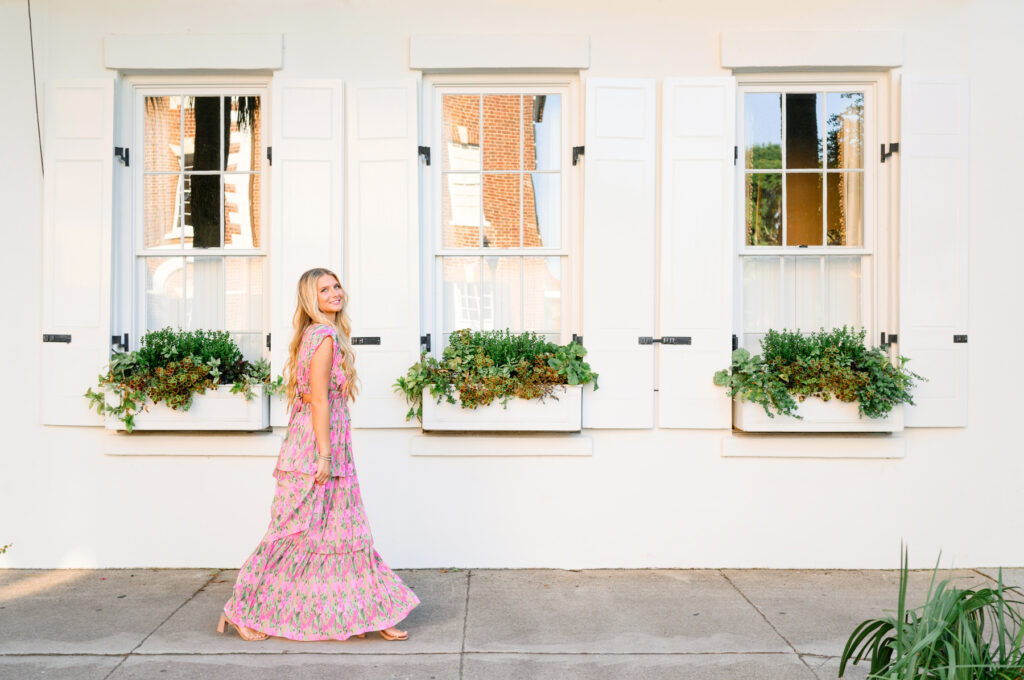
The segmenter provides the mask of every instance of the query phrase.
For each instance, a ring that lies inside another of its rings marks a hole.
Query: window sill
[[[763,408],[758,404],[743,400],[733,400],[733,424],[735,429],[748,433],[886,433],[903,431],[903,405],[897,405],[886,418],[877,419],[860,417],[857,402],[842,402],[837,399],[826,401],[816,398],[810,398],[799,404],[798,411],[800,419],[784,415],[777,415],[773,418],[768,417]]]
[[[511,399],[506,407],[496,401],[486,406],[470,409],[444,401],[437,403],[426,388],[423,392],[423,414],[422,423],[424,432],[579,432],[582,428],[582,386],[566,386],[556,391],[554,397],[543,400]]]
[[[539,433],[526,433],[519,432],[508,434],[480,434],[474,433],[452,434],[426,434],[413,436],[410,445],[410,455],[426,457],[462,457],[471,456],[488,457],[529,456],[540,457],[563,456],[581,456],[588,457],[593,455],[593,441],[591,437],[579,434],[554,435]]]
[[[102,443],[101,451],[104,455],[117,456],[143,456],[256,457],[277,457],[284,437],[273,432],[245,433],[219,433],[179,432],[174,434],[151,432],[132,434],[120,432],[109,432]]]
[[[721,445],[721,457],[852,459],[903,459],[906,453],[906,441],[902,435],[867,433],[847,434],[825,433],[786,434],[776,433],[752,433],[734,432],[723,437]]]

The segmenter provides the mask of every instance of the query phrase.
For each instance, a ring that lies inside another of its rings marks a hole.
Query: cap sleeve
[[[322,342],[327,338],[331,338],[335,340],[335,345],[337,345],[335,329],[328,325],[324,324],[316,324],[310,332],[308,353],[311,358]]]

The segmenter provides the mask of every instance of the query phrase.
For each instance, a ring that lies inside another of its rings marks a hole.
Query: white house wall
[[[240,12],[236,3],[124,1],[32,1],[39,94],[53,79],[110,77],[102,55],[104,35],[164,33],[284,34],[284,76],[368,81],[407,78],[411,34],[567,33],[590,36],[590,68],[583,77],[658,78],[731,75],[718,67],[721,31],[866,29],[904,32],[904,68],[909,72],[969,76],[971,93],[969,417],[967,428],[909,429],[900,435],[902,458],[774,458],[772,440],[765,440],[756,457],[722,457],[723,430],[584,430],[593,441],[593,456],[410,456],[415,429],[356,429],[354,436],[356,462],[378,549],[392,567],[771,567],[893,568],[898,564],[900,540],[908,543],[913,567],[929,567],[942,549],[944,565],[1024,565],[1020,501],[1024,464],[1017,426],[1020,369],[1015,345],[1024,332],[1019,298],[1019,167],[1024,140],[1015,116],[1024,106],[1017,71],[1024,55],[1018,34],[1024,10],[1014,2],[861,2],[854,8],[841,0],[715,3],[595,0],[564,2],[281,2],[253,0]],[[37,386],[40,378],[42,191],[25,2],[0,3],[0,66],[6,88],[0,130],[3,244],[0,254],[4,320],[0,502],[0,545],[13,542],[0,567],[237,566],[264,532],[270,512],[275,442],[272,435],[133,436],[128,442],[100,428],[42,426]]]

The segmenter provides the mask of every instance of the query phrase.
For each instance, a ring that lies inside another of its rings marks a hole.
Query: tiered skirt
[[[235,623],[272,635],[294,640],[343,640],[355,634],[389,628],[404,619],[420,600],[384,562],[375,549],[356,476],[330,477],[324,484],[315,484],[312,476],[292,471],[274,470],[277,482],[269,530],[241,569],[232,594],[223,611]]]

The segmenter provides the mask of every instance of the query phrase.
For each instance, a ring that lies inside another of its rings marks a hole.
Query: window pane
[[[752,169],[778,169],[782,167],[781,153],[782,143],[782,122],[781,93],[750,93],[744,96],[745,167]]]
[[[145,140],[144,145],[145,171],[180,171],[182,167],[181,107],[183,99],[179,96],[147,96],[144,101],[145,115]]]
[[[864,110],[863,93],[853,92],[851,93],[830,93],[826,94],[827,104],[827,160],[829,168],[863,168],[863,138]]]
[[[786,97],[786,168],[822,168],[822,132],[820,128],[823,120],[823,96],[817,93],[788,93]]]
[[[526,170],[559,170],[562,149],[561,140],[561,95],[525,95],[522,102],[524,133],[524,164]]]
[[[480,247],[481,239],[480,227],[481,211],[481,175],[474,173],[453,173],[443,175],[442,201],[443,247],[450,248]]]
[[[183,257],[159,258],[143,258],[146,279],[145,298],[146,320],[146,330],[156,330],[167,326],[178,327],[182,324],[185,292],[184,261]]]
[[[560,175],[552,173],[529,173],[523,175],[524,247],[535,247],[556,248],[560,246],[560,230],[561,210]]]
[[[792,246],[807,245],[823,245],[822,196],[822,173],[795,173],[786,175],[786,245]]]
[[[259,173],[245,174],[224,174],[224,232],[225,248],[261,248],[261,177]]]
[[[525,287],[524,300],[524,329],[557,337],[561,329],[561,257],[525,257],[523,261],[523,274]]]
[[[185,168],[193,170],[216,170],[222,166],[221,157],[221,139],[224,125],[221,113],[221,97],[185,97]]]
[[[826,257],[825,263],[827,282],[827,328],[834,328],[846,325],[858,328],[863,325],[862,310],[862,274],[861,257],[857,256],[843,257]]]
[[[443,113],[445,146],[443,163],[444,170],[467,171],[478,171],[481,167],[479,113],[480,115],[480,97],[476,95],[443,95]]]
[[[225,315],[223,328],[229,331],[242,350],[244,356],[250,360],[262,357],[265,340],[263,333],[264,285],[263,269],[264,259],[259,257],[234,257],[225,259]]]
[[[828,173],[827,181],[828,245],[859,246],[863,244],[863,173],[859,172]]]
[[[743,326],[744,332],[742,344],[748,350],[757,352],[759,342],[768,329],[775,327],[781,318],[781,269],[782,257],[743,257],[742,261],[743,271]]]
[[[259,170],[261,157],[260,98],[255,96],[234,96],[224,98],[225,105],[228,109],[230,117],[228,129],[228,146],[223,169],[230,171],[240,171]]]
[[[187,257],[185,263],[185,288],[184,327],[188,329],[224,329],[225,308],[223,259],[218,257]]]
[[[520,174],[483,174],[483,213],[484,217],[483,246],[497,248],[518,248],[521,244],[520,230],[521,226]]]
[[[820,257],[785,257],[783,264],[784,273],[783,306],[783,328],[799,330],[806,332],[813,331],[825,326],[824,287],[822,280],[822,265]]]
[[[185,247],[198,248],[215,248],[221,246],[221,186],[222,180],[220,174],[185,174]]]
[[[178,174],[166,175],[147,175],[143,178],[144,204],[144,248],[182,248],[181,209],[182,176]]]
[[[520,95],[484,95],[483,100],[483,170],[518,170],[521,166],[521,117],[520,113],[521,99]]]
[[[522,330],[521,303],[521,257],[450,257],[443,260],[444,333],[463,328],[470,328],[474,330],[502,330],[507,328],[516,331]]]
[[[782,184],[782,175],[777,173],[746,174],[746,245],[781,245],[782,226],[781,222]]]

